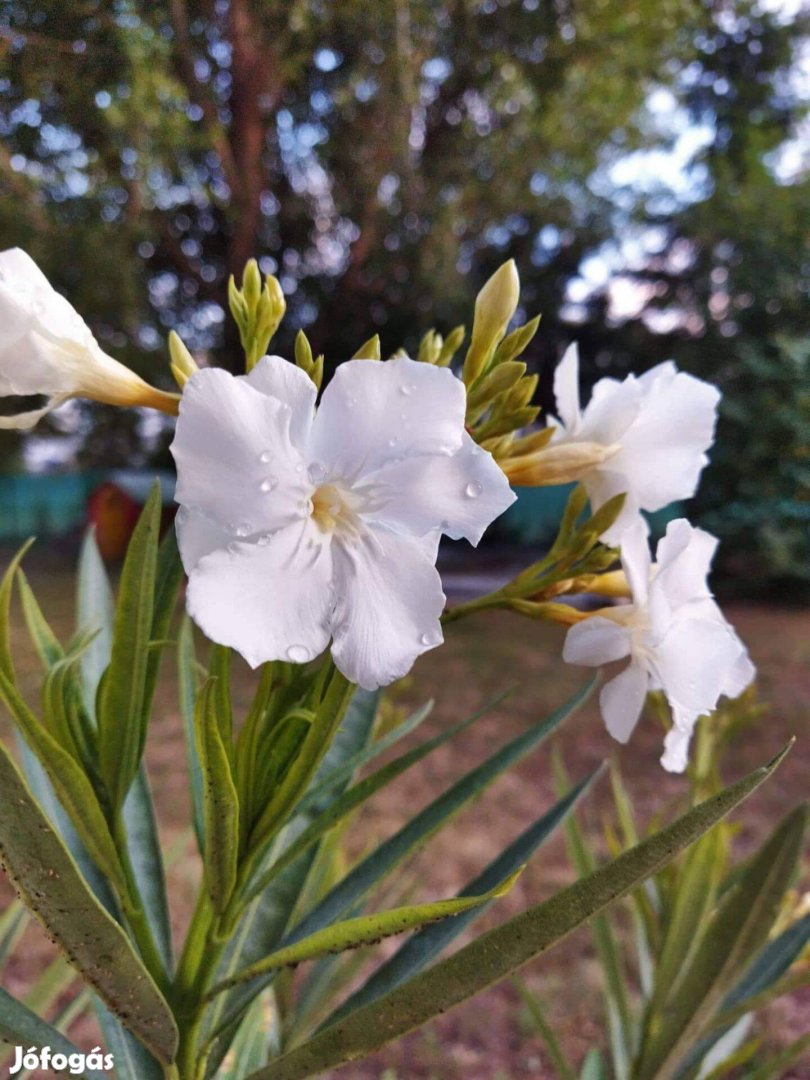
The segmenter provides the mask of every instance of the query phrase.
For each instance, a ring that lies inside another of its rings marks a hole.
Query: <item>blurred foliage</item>
[[[667,358],[723,384],[732,413],[748,384],[742,346],[806,335],[807,255],[806,55],[810,14],[748,0],[608,0],[580,5],[533,0],[346,0],[336,5],[317,0],[117,0],[113,3],[7,0],[0,44],[0,242],[26,246],[90,321],[106,348],[137,368],[163,371],[168,386],[165,335],[175,327],[192,349],[218,350],[218,361],[234,366],[240,353],[236,326],[227,319],[226,280],[256,254],[263,272],[278,275],[289,304],[275,347],[292,357],[295,331],[305,327],[312,352],[333,365],[379,329],[385,356],[401,345],[413,351],[431,323],[444,333],[469,317],[475,291],[506,257],[520,266],[524,318],[542,311],[542,328],[524,358],[541,376],[537,404],[551,405],[549,372],[562,344],[577,336],[592,379],[605,370],[621,373]]]
[[[803,584],[810,587],[810,560],[807,555],[810,532],[810,341],[779,336],[770,341],[741,343],[738,358],[741,393],[728,397],[722,405],[717,448],[697,503],[703,523],[722,539],[720,557],[733,580],[750,592],[752,582]]]

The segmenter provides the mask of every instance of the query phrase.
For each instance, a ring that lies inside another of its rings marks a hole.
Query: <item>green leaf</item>
[[[10,608],[14,579],[21,562],[26,552],[34,542],[32,537],[23,545],[13,557],[0,581],[0,671],[10,682],[15,680],[10,637]]]
[[[662,947],[656,967],[655,986],[650,1008],[656,1012],[667,997],[671,995],[679,977],[685,972],[688,959],[694,948],[699,947],[701,938],[707,927],[707,919],[716,902],[720,879],[724,871],[727,842],[722,829],[718,828],[701,839],[686,855],[683,867],[677,879],[674,901],[667,923]]]
[[[723,1003],[723,1010],[736,1008],[750,998],[763,992],[785,974],[796,959],[800,956],[810,940],[810,913],[795,922],[775,938],[767,943],[757,956],[743,977],[729,993]]]
[[[306,885],[317,849],[311,848],[275,880],[249,908],[241,920],[220,969],[220,977],[225,977],[260,959],[276,947],[289,926],[291,916]],[[356,690],[341,725],[312,783],[310,790],[314,796],[322,776],[335,775],[356,759],[369,744],[373,731],[380,693]],[[239,987],[217,1000],[209,1011],[206,1024],[207,1031],[217,1036],[209,1061],[208,1076],[213,1075],[236,1031],[238,1018],[254,996],[251,988]],[[298,813],[279,838],[280,843],[291,842],[308,823],[307,815]],[[308,801],[314,814],[322,809],[319,799],[315,798]],[[351,767],[341,783],[346,784],[351,777]]]
[[[25,1048],[50,1046],[52,1052],[66,1055],[83,1053],[55,1028],[0,987],[0,1039],[7,1043]],[[85,1069],[82,1075],[89,1080],[104,1080],[105,1075],[96,1071]]]
[[[262,1066],[266,1061],[270,1052],[272,1038],[278,1027],[278,1015],[272,999],[272,993],[256,997],[241,1022],[226,1059],[218,1074],[219,1080],[242,1080],[252,1071]]]
[[[596,1049],[591,1049],[586,1056],[580,1076],[580,1080],[607,1080],[607,1074],[605,1070],[600,1052]]]
[[[202,773],[196,748],[195,727],[194,720],[199,681],[198,667],[194,648],[193,629],[190,618],[184,614],[178,638],[178,677],[180,708],[184,728],[189,778],[191,790],[194,829],[199,849],[202,853],[204,844]]]
[[[111,659],[99,687],[97,706],[100,767],[115,810],[121,807],[139,766],[148,718],[147,680],[152,670],[149,649],[155,600],[158,536],[160,527],[161,499],[159,486],[155,484],[145,505],[131,539],[122,571],[115,614]]]
[[[17,572],[18,586],[24,615],[31,640],[46,671],[59,661],[64,655],[62,647],[47,621],[38,603],[25,574],[20,567]]]
[[[180,586],[183,580],[184,572],[178,549],[175,528],[168,529],[158,548],[155,572],[154,598],[150,636],[150,647],[147,658],[143,700],[144,723],[142,729],[142,740],[138,758],[142,756],[144,742],[162,657],[162,648],[156,646],[166,644]],[[160,511],[158,511],[158,530],[160,519]]]
[[[171,1011],[121,928],[93,897],[65,846],[54,831],[4,747],[0,746],[0,853],[8,875],[23,900],[84,979],[145,1045],[164,1062],[172,1061],[177,1045],[177,1032]]]
[[[552,1026],[546,1018],[544,1010],[539,999],[522,980],[516,979],[515,986],[532,1022],[543,1040],[553,1068],[558,1080],[576,1080],[575,1074],[568,1062]]]
[[[482,909],[475,909],[452,920],[427,927],[411,938],[388,960],[325,1022],[324,1027],[389,992],[423,969],[482,913]],[[477,895],[487,891],[528,861],[530,857],[561,823],[597,776],[597,771],[574,787],[548,811],[533,823],[460,892],[460,896]]]
[[[0,697],[8,708],[29,746],[44,767],[52,785],[87,850],[98,866],[119,889],[125,890],[124,877],[118,854],[92,784],[74,758],[59,744],[30,711],[11,682],[0,671]]]
[[[351,910],[382,880],[398,865],[422,846],[468,804],[478,796],[505,771],[532,751],[559,726],[566,717],[584,701],[596,682],[592,679],[562,707],[514,739],[486,761],[469,772],[363,860],[331,890],[316,906],[277,946],[287,946],[337,921],[346,911]],[[234,1019],[230,1004],[225,1012],[228,1022]]]
[[[126,798],[123,809],[127,847],[140,898],[151,929],[168,974],[172,965],[172,937],[164,867],[152,797],[145,769],[141,765]]]
[[[114,1056],[116,1080],[164,1080],[164,1068],[120,1023],[99,998],[93,995],[93,1007],[97,1017],[106,1049]]]
[[[15,899],[6,908],[0,916],[0,968],[5,963],[25,929],[27,918],[27,911],[20,901]]]
[[[299,1080],[364,1056],[393,1039],[398,1038],[519,969],[525,963],[545,951],[667,863],[747,797],[773,772],[783,755],[694,808],[673,823],[589,876],[558,892],[548,900],[507,921],[372,1004],[358,1010],[252,1075],[248,1080]]]
[[[196,746],[203,778],[204,849],[204,866],[206,883],[213,910],[218,913],[224,912],[232,893],[236,879],[239,851],[239,808],[238,797],[232,774],[229,756],[224,745],[217,715],[218,698],[215,679],[211,678],[205,683],[198,697],[196,712]]]
[[[110,661],[112,645],[114,614],[114,599],[108,576],[96,543],[94,530],[90,529],[85,535],[80,554],[77,582],[76,609],[77,633],[97,631],[96,636],[82,656],[81,671],[85,705],[90,715],[95,719],[96,701],[99,682]]]
[[[751,961],[752,957],[764,943],[779,912],[785,892],[792,881],[801,852],[808,810],[803,805],[788,815],[757,854],[736,884],[726,893],[700,946],[679,981],[672,996],[657,1013],[649,1015],[637,1067],[637,1080],[667,1080],[676,1075],[679,1063],[719,1007],[730,985]]]
[[[416,905],[405,906],[338,922],[275,952],[215,986],[209,994],[209,999],[239,983],[249,982],[269,973],[329,954],[337,953],[369,944],[437,922],[481,906],[506,894],[511,888],[522,871],[522,867],[487,893],[477,896],[459,897]]]
[[[795,1040],[780,1052],[775,1055],[760,1067],[744,1074],[743,1080],[783,1080],[791,1066],[802,1058],[806,1050],[810,1050],[810,1032]]]
[[[480,711],[407,752],[363,779],[336,798],[305,828],[251,888],[249,895],[250,899],[266,888],[270,881],[308,847],[319,840],[324,833],[331,829],[344,817],[430,753],[464,730],[480,717]]]
[[[434,703],[430,701],[415,711],[386,735],[366,745],[360,750],[349,755],[335,767],[331,766],[332,758],[323,763],[308,792],[299,803],[296,809],[296,814],[319,812],[329,803],[329,796],[335,789],[345,785],[352,775],[384,753],[399,741],[415,730],[431,713]],[[358,690],[349,708],[349,715],[362,695],[369,695],[368,691]],[[351,728],[345,721],[338,734],[339,739],[341,732]],[[378,695],[374,694],[374,712],[376,713]]]

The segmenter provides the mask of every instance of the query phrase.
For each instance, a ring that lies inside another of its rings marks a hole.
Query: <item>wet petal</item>
[[[425,552],[426,542],[403,537],[382,528],[373,528],[351,543],[336,543],[334,552],[337,598],[333,621],[334,640],[331,651],[338,668],[352,681],[369,691],[386,685],[407,674],[418,656],[442,643],[443,637],[439,620],[445,601],[438,572]]]
[[[317,392],[313,381],[296,365],[278,356],[264,356],[243,379],[253,388],[288,405],[291,411],[290,430],[291,439],[298,449],[305,452],[314,418]]]
[[[235,648],[253,668],[271,659],[306,663],[324,650],[329,640],[328,618],[332,602],[331,582],[333,572],[331,546],[311,519],[284,528],[264,544],[235,542],[201,558],[190,574],[187,598],[188,613],[211,640]]]
[[[307,501],[312,487],[307,476],[304,459],[291,442],[289,427],[291,415],[290,407],[253,389],[243,378],[236,378],[221,369],[203,369],[192,376],[183,392],[172,451],[178,468],[177,501],[198,511],[242,538],[270,532],[308,515]]]
[[[516,500],[503,472],[489,453],[480,448],[465,431],[461,449],[452,455],[419,456],[386,466],[369,479],[368,485],[378,505],[373,518],[403,533],[420,535],[438,528],[453,539],[464,538],[476,545],[488,526]]]
[[[396,459],[414,455],[453,453],[461,447],[467,398],[463,385],[449,370],[401,357],[388,361],[352,360],[339,365],[324,393],[312,430],[311,461],[325,470],[326,478],[351,480],[368,475]]]

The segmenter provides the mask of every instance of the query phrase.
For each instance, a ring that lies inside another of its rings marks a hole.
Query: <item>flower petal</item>
[[[67,394],[53,396],[44,407],[37,409],[6,416],[0,416],[0,430],[28,430],[32,428],[46,415],[61,405],[73,395]]]
[[[80,349],[98,350],[97,343],[86,323],[67,300],[55,290],[34,261],[22,249],[16,248],[0,253],[0,322],[0,346],[7,346],[33,329],[55,344],[76,346]]]
[[[454,539],[465,538],[476,545],[490,523],[508,508],[516,499],[503,472],[489,453],[479,447],[465,431],[461,449],[452,455],[418,456],[385,466],[368,479],[368,489],[376,506],[373,518],[405,534],[420,535],[437,528]]]
[[[426,540],[405,538],[383,528],[372,528],[351,543],[336,543],[334,547],[335,576],[338,597],[333,618],[334,639],[331,651],[336,664],[347,678],[368,690],[387,685],[406,674],[420,654],[442,643],[443,637],[439,620],[445,601],[438,572],[425,553]]]
[[[254,390],[243,378],[235,378],[220,368],[200,370],[190,378],[183,392],[172,450],[178,469],[176,501],[200,512],[242,537],[273,531],[307,515],[307,503],[312,487],[306,473],[304,459],[292,443],[289,429],[291,413],[288,405]]]
[[[710,596],[707,580],[710,568],[718,543],[715,537],[701,529],[693,527],[685,518],[672,520],[668,525],[665,536],[659,541],[656,551],[656,566],[655,589],[663,589],[672,610],[700,598]]]
[[[712,712],[740,658],[740,642],[724,622],[700,618],[684,618],[674,623],[669,631],[653,649],[652,660],[657,678],[669,702],[676,724],[682,727],[690,726],[699,716]]]
[[[235,543],[202,557],[190,574],[187,598],[188,611],[194,620],[212,641],[235,648],[253,668],[271,659],[305,662],[322,653],[329,641],[328,619],[332,601],[331,587],[333,572],[331,545],[310,518],[279,531],[265,544]]]
[[[638,503],[635,498],[628,478],[612,469],[613,459],[611,458],[605,467],[597,466],[583,477],[582,482],[590,500],[592,511],[597,510],[616,495],[625,494],[625,500],[621,510],[613,525],[608,528],[600,537],[603,542],[615,546],[620,546],[626,531],[640,525],[645,531],[645,535],[649,531],[645,520],[641,515]]]
[[[670,378],[664,372],[650,382],[637,417],[621,438],[621,449],[610,463],[612,469],[625,475],[640,506],[647,511],[658,510],[676,500],[694,495],[702,469],[707,461],[706,452],[713,442],[720,393],[715,386],[680,371]]]
[[[621,539],[621,562],[629,584],[633,601],[640,606],[647,602],[652,561],[647,536],[647,526],[640,518],[629,528],[623,532]]]
[[[291,408],[290,434],[294,445],[302,451],[306,450],[314,417],[317,391],[310,377],[296,365],[278,356],[264,356],[247,375],[240,377],[257,391],[287,404]]]
[[[326,469],[326,479],[353,480],[375,471],[395,458],[421,454],[453,453],[461,447],[466,405],[465,387],[449,370],[403,357],[386,361],[352,360],[339,365],[324,393],[312,430],[312,462]]]
[[[627,743],[641,715],[648,687],[648,674],[641,664],[632,662],[621,672],[607,683],[600,692],[600,708],[604,722],[610,735],[619,742]]]
[[[555,369],[553,386],[556,405],[557,415],[565,427],[567,434],[575,434],[580,425],[581,416],[579,388],[579,363],[578,344],[571,343]]]
[[[631,641],[629,628],[603,616],[595,615],[574,624],[567,632],[563,649],[563,660],[568,663],[589,666],[598,666],[619,660],[630,654]]]
[[[175,527],[179,551],[186,572],[190,574],[204,556],[220,549],[226,548],[233,539],[233,532],[196,511],[181,505],[178,509],[175,519]]]
[[[694,724],[683,728],[673,725],[665,736],[664,747],[664,752],[660,760],[662,765],[667,771],[675,773],[682,773],[686,768],[688,761],[688,752],[694,727]]]

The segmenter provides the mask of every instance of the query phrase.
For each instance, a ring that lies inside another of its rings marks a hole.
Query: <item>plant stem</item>
[[[147,968],[164,994],[168,991],[169,977],[167,959],[162,956],[158,948],[150,925],[144,909],[129,854],[126,833],[122,817],[119,815],[115,823],[114,832],[115,841],[125,878],[126,893],[119,897],[124,916]]]

